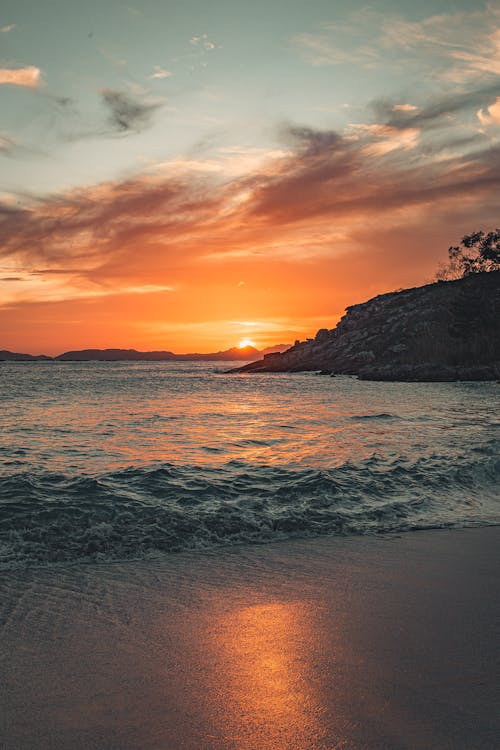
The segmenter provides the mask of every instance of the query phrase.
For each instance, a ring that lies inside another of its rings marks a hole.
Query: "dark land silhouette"
[[[122,349],[118,348],[106,349],[89,349],[68,351],[54,357],[11,352],[7,350],[0,350],[0,361],[232,361],[237,360],[248,361],[260,355],[266,355],[271,352],[284,351],[290,347],[286,344],[280,344],[260,350],[252,346],[240,347],[234,347],[227,350],[211,353],[198,353],[178,354],[165,350],[144,352],[133,349]]]
[[[297,343],[286,352],[266,354],[263,358],[231,372],[286,372],[318,370],[326,374],[350,374],[366,380],[439,381],[472,380],[495,380],[500,378],[500,271],[471,274],[458,280],[437,282],[420,287],[379,295],[363,303],[348,307],[346,313],[334,329],[320,329],[313,339]]]

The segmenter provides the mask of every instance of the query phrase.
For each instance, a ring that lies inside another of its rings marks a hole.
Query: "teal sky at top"
[[[478,3],[446,0],[440,2],[388,1],[369,4],[334,0],[288,0],[251,3],[191,0],[180,2],[87,2],[3,0],[0,12],[0,27],[15,25],[11,31],[0,33],[0,68],[39,67],[44,84],[35,90],[17,86],[0,85],[0,137],[15,141],[17,148],[0,155],[0,192],[30,192],[41,194],[139,172],[158,162],[176,158],[205,157],[224,147],[280,148],[279,126],[286,121],[319,128],[341,129],[350,122],[366,121],[365,107],[375,98],[387,97],[403,101],[444,87],[425,74],[429,62],[384,49],[384,64],[360,61],[348,51],[363,51],[364,44],[372,44],[386,18],[415,22],[430,16],[477,10]],[[101,93],[104,88],[122,91],[145,102],[159,105],[147,128],[122,135],[108,132]],[[306,35],[329,34],[345,54],[345,61],[334,64],[314,64],[296,41]],[[72,105],[59,106],[59,99],[69,96]],[[168,77],[152,78],[160,70],[168,71]]]

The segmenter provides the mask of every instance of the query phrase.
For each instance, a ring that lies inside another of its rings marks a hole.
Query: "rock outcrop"
[[[318,370],[324,373],[357,375],[360,379],[419,381],[490,380],[500,378],[500,271],[472,275],[456,281],[438,282],[424,286],[380,295],[360,304],[349,307],[335,329],[321,329],[314,338],[296,344],[284,353],[272,354],[232,372],[272,372]]]

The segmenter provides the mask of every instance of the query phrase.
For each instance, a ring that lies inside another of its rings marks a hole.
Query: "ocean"
[[[321,536],[381,534],[434,528],[496,525],[500,523],[499,386],[495,383],[381,383],[360,381],[351,377],[326,377],[310,373],[288,374],[228,375],[223,372],[237,363],[18,362],[0,364],[0,566],[7,568],[75,562],[157,558],[183,550],[209,549],[219,546]]]

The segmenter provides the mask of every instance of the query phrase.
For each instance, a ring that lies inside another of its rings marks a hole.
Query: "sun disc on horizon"
[[[238,345],[238,348],[242,349],[247,347],[251,347],[256,348],[256,343],[251,340],[247,338],[245,338],[240,341]]]

